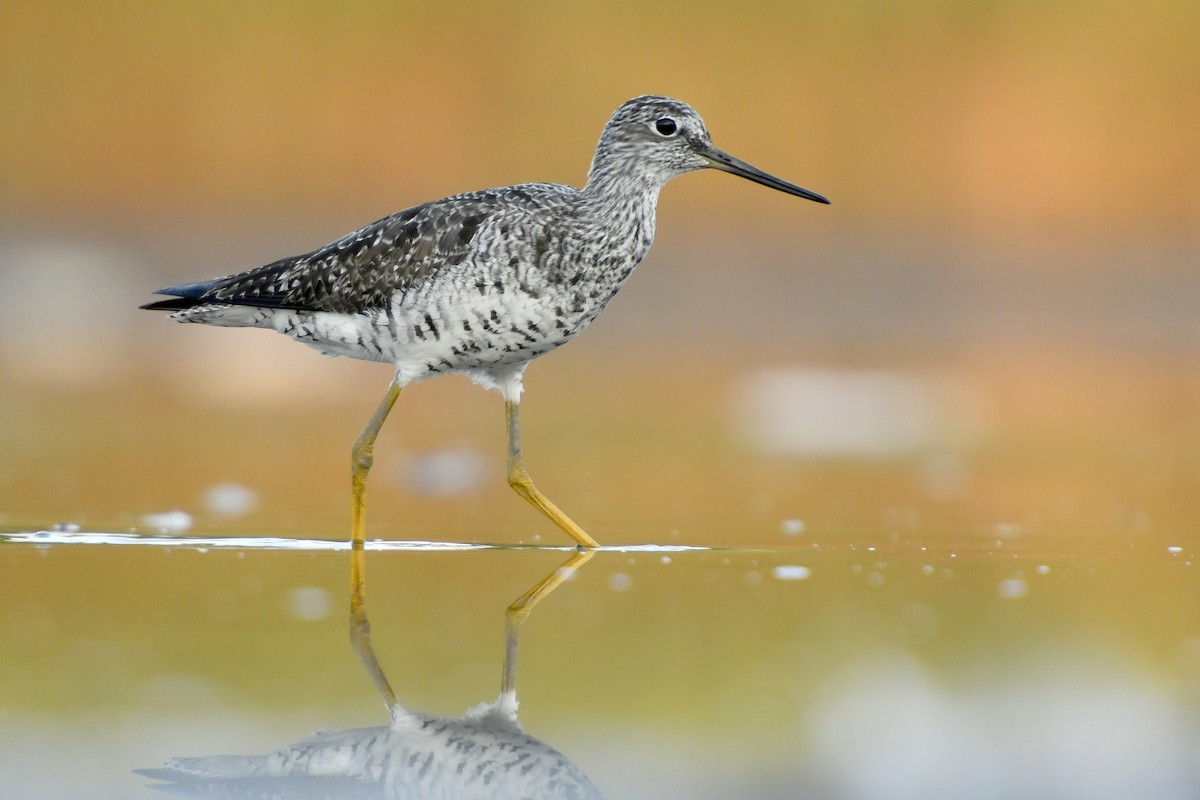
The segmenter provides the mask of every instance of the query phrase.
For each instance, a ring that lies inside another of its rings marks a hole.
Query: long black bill
[[[702,154],[708,161],[711,167],[739,176],[779,191],[829,205],[830,201],[826,197],[782,180],[760,170],[710,145]]]

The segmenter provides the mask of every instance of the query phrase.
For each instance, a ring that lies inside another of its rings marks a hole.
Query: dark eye
[[[678,128],[676,121],[669,117],[664,117],[657,120],[654,125],[655,129],[660,135],[667,136],[672,136],[677,132]]]

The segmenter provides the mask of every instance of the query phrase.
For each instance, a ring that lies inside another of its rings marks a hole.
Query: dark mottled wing
[[[213,281],[170,287],[157,292],[176,297],[142,307],[152,309],[174,310],[210,303],[222,303],[273,308],[353,313],[387,306],[394,295],[420,285],[441,270],[462,263],[470,253],[477,229],[500,205],[503,192],[489,191],[453,197],[414,207],[383,218],[310,253],[281,260],[255,269]]]

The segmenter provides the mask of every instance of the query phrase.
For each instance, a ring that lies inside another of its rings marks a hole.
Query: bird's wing
[[[519,186],[456,196],[410,208],[379,220],[307,254],[291,257],[251,270],[215,280],[166,288],[157,292],[174,298],[143,307],[170,310],[212,303],[348,313],[386,307],[397,292],[402,293],[421,284],[443,270],[462,263],[472,253],[472,242],[480,226],[501,209],[519,208],[521,196],[531,199]],[[508,194],[518,192],[517,205]]]

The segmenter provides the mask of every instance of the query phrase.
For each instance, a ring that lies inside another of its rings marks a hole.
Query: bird
[[[389,363],[396,370],[383,398],[351,449],[352,610],[361,604],[366,480],[374,460],[375,439],[403,388],[419,381],[459,371],[484,388],[498,390],[505,403],[507,431],[507,478],[510,486],[585,549],[600,545],[535,486],[526,467],[521,445],[519,412],[525,370],[531,361],[573,340],[598,316],[646,255],[654,241],[657,203],[662,186],[677,176],[705,168],[721,170],[791,195],[828,205],[828,198],[773,176],[716,148],[701,116],[686,102],[660,95],[642,95],[620,105],[604,125],[583,188],[549,183],[526,183],[459,194],[392,213],[313,251],[224,277],[159,289],[169,299],[148,303],[141,308],[166,311],[178,322],[273,329],[326,354]]]

